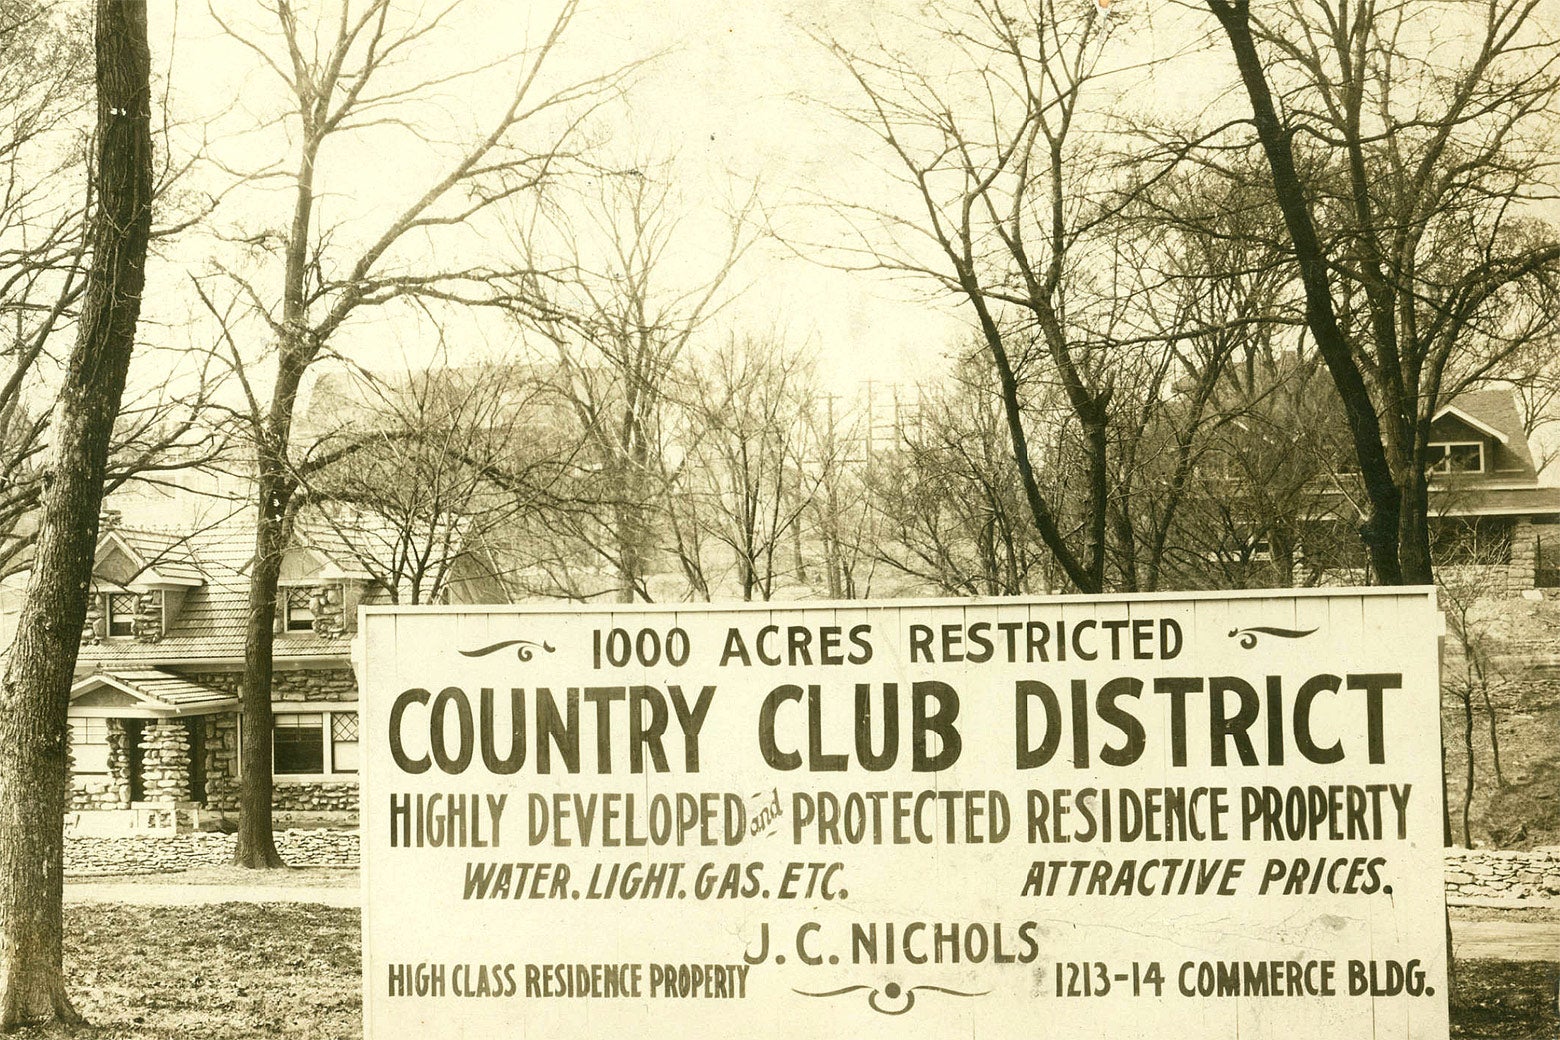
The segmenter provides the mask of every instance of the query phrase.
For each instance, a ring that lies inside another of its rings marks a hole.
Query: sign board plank
[[[612,610],[366,609],[362,621],[365,1024],[368,1038],[712,1036],[771,1038],[1446,1036],[1447,1028],[1436,609],[1431,589]]]

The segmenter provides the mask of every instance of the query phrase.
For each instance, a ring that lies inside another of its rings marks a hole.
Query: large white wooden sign
[[[1343,592],[582,611],[469,608],[366,610],[362,623],[365,1016],[369,1039],[706,1037],[767,1038],[1445,1037],[1447,1029],[1435,602],[1431,590]]]

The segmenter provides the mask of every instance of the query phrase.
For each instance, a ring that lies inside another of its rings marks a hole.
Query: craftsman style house
[[[1251,393],[1268,410],[1256,421],[1225,424],[1200,467],[1206,482],[1189,502],[1179,537],[1187,546],[1201,549],[1223,588],[1369,583],[1368,562],[1358,532],[1364,495],[1356,461],[1331,388],[1322,376],[1289,373],[1299,387],[1264,397],[1265,385]],[[1512,390],[1496,388],[1462,393],[1439,407],[1432,417],[1427,446],[1428,507],[1431,548],[1438,575],[1460,574],[1494,593],[1515,593],[1560,585],[1560,487],[1542,484]]]
[[[1439,409],[1432,421],[1430,444],[1430,508],[1438,545],[1438,566],[1474,565],[1488,569],[1492,590],[1519,591],[1560,586],[1560,487],[1541,486],[1529,443],[1510,390],[1494,389],[1463,393]]]
[[[78,811],[148,808],[220,811],[237,809],[241,732],[238,711],[253,529],[231,520],[184,536],[117,525],[108,517],[97,548],[92,593],[69,710],[72,764],[71,808]],[[355,812],[357,805],[358,739],[357,689],[348,654],[359,604],[386,598],[332,530],[304,528],[284,559],[275,643],[273,679],[275,804],[281,810]]]

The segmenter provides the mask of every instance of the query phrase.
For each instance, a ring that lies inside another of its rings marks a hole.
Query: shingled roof
[[[1526,432],[1516,406],[1514,394],[1510,389],[1495,388],[1469,391],[1459,394],[1440,408],[1434,418],[1438,420],[1448,416],[1460,418],[1493,434],[1518,468],[1526,474],[1534,474],[1535,470]]]
[[[295,530],[295,539],[299,547],[315,556],[326,570],[329,577],[366,581],[372,580],[373,575],[363,564],[339,529],[324,523],[299,523]]]
[[[1535,485],[1530,487],[1489,489],[1476,487],[1450,490],[1431,488],[1432,512],[1448,516],[1514,516],[1533,515],[1560,516],[1560,487]]]
[[[170,572],[198,575],[201,583],[187,589],[163,639],[154,643],[125,640],[110,640],[80,647],[79,667],[124,673],[156,664],[179,665],[195,662],[238,661],[243,656],[248,604],[249,566],[253,554],[254,525],[246,519],[232,518],[194,533],[120,527],[109,533],[137,551],[160,550]],[[346,634],[325,637],[311,631],[277,633],[272,656],[277,660],[330,657],[347,659],[351,636]],[[309,552],[329,564],[330,577],[367,578],[362,566],[345,553],[341,541],[317,534],[311,530],[299,540]],[[380,602],[383,598],[372,585],[365,594],[364,603]]]
[[[102,554],[107,546],[116,545],[124,551],[140,577],[146,580],[166,580],[173,583],[195,585],[204,582],[205,576],[189,547],[190,536],[172,532],[116,527],[105,532],[99,540],[98,553]]]
[[[78,680],[71,688],[71,699],[74,705],[91,707],[95,697],[108,692],[116,709],[123,708],[127,700],[135,702],[134,706],[150,714],[174,716],[201,714],[235,708],[239,700],[229,692],[200,684],[168,672],[152,669],[131,671],[98,672]]]

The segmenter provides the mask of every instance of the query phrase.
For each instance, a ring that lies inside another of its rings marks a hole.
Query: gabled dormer
[[[1464,393],[1441,407],[1432,419],[1425,469],[1432,479],[1459,479],[1480,482],[1536,483],[1537,478],[1523,427],[1510,392],[1499,389]]]
[[[158,642],[168,633],[189,591],[205,584],[204,576],[180,535],[119,528],[111,515],[105,517],[94,560],[92,592],[82,636],[83,644],[95,644],[116,641]]]
[[[279,575],[275,631],[280,636],[307,632],[327,639],[355,632],[357,608],[373,576],[326,532],[301,529],[296,533],[293,546],[284,554]]]

